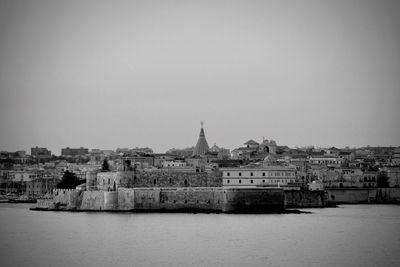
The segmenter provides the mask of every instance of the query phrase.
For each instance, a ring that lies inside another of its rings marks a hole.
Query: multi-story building
[[[400,167],[396,166],[387,166],[383,168],[383,171],[385,171],[388,177],[388,182],[390,187],[400,187]]]
[[[339,158],[330,156],[311,156],[309,159],[309,163],[312,164],[326,165],[339,166],[344,162],[344,159]]]
[[[34,179],[26,183],[25,188],[25,194],[29,196],[38,197],[51,193],[53,189],[54,189],[58,186],[57,185],[61,180],[57,178],[53,177],[44,177],[40,178]]]
[[[38,147],[36,146],[31,148],[31,156],[37,158],[50,158],[51,156],[51,151],[46,148],[42,147]]]
[[[391,165],[395,165],[399,166],[400,164],[400,147],[396,148],[395,148],[392,155],[391,160]]]
[[[72,157],[80,156],[84,156],[88,154],[89,154],[89,149],[81,147],[79,148],[70,148],[69,147],[61,149],[61,156]]]
[[[223,182],[223,186],[228,187],[237,187],[250,188],[260,186],[286,186],[292,183],[296,183],[296,167],[286,166],[261,166],[259,167],[252,167],[230,168],[221,168]]]

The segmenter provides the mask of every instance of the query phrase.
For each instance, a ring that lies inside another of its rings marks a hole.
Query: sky
[[[400,146],[400,1],[336,0],[254,1],[81,1],[0,0],[0,150],[26,150],[29,154],[31,146],[47,147],[56,155],[64,147],[81,147],[107,149],[142,147],[150,147],[156,152],[164,152],[169,149],[195,146],[203,120],[207,143],[233,149],[251,139],[261,142],[263,137],[291,147],[312,145],[326,147],[351,147],[383,145]]]

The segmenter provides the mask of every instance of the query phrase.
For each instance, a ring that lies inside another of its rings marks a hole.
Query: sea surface
[[[2,204],[0,206],[0,266],[400,266],[400,205],[345,205],[335,208],[313,209],[301,209],[312,213],[292,214],[270,214],[262,215],[151,213],[91,213],[30,211],[28,204]]]

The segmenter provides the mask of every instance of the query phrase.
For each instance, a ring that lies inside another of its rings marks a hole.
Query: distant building
[[[391,160],[391,165],[400,165],[400,147],[396,148],[395,148],[392,155]]]
[[[51,151],[46,148],[42,147],[38,147],[36,146],[31,148],[31,156],[37,158],[50,158],[51,156]]]
[[[49,194],[57,187],[57,185],[61,180],[57,178],[53,178],[43,177],[44,178],[40,178],[32,180],[26,183],[25,192],[26,195],[31,196],[39,197],[44,195]]]
[[[192,155],[195,156],[203,156],[209,151],[209,147],[206,139],[203,127],[203,122],[201,122],[201,128],[199,138],[196,145]]]
[[[391,187],[400,187],[400,167],[396,166],[387,166],[382,169],[387,173],[389,185]]]
[[[167,151],[166,150],[166,154],[172,155],[176,157],[183,158],[187,158],[192,156],[194,151],[194,147],[190,147],[188,148],[178,149],[174,148],[170,149]]]
[[[84,156],[88,154],[89,154],[89,149],[81,147],[79,148],[70,148],[69,147],[61,149],[61,156],[72,157],[80,156]]]
[[[261,167],[252,167],[230,168],[221,168],[224,187],[231,187],[250,188],[260,186],[269,186],[274,187],[287,186],[291,183],[296,183],[296,168],[287,166],[263,166]]]

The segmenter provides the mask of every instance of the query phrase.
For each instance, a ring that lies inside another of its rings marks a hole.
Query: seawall
[[[328,194],[324,191],[316,191],[294,190],[286,190],[284,191],[285,197],[285,206],[288,208],[306,208],[319,207],[323,207],[327,206],[328,198]]]
[[[173,187],[161,188],[153,187],[151,188],[120,188],[116,191],[85,191],[77,190],[57,192],[54,202],[58,202],[56,206],[61,206],[66,210],[97,211],[180,211],[190,210],[197,211],[224,212],[270,212],[284,210],[285,205],[283,189],[258,188],[254,189],[211,187]],[[41,203],[40,208],[44,207],[45,203]]]
[[[328,197],[328,202],[336,204],[352,204],[375,203],[400,203],[400,188],[356,188],[352,189],[346,188],[337,188],[333,189],[327,189]]]

